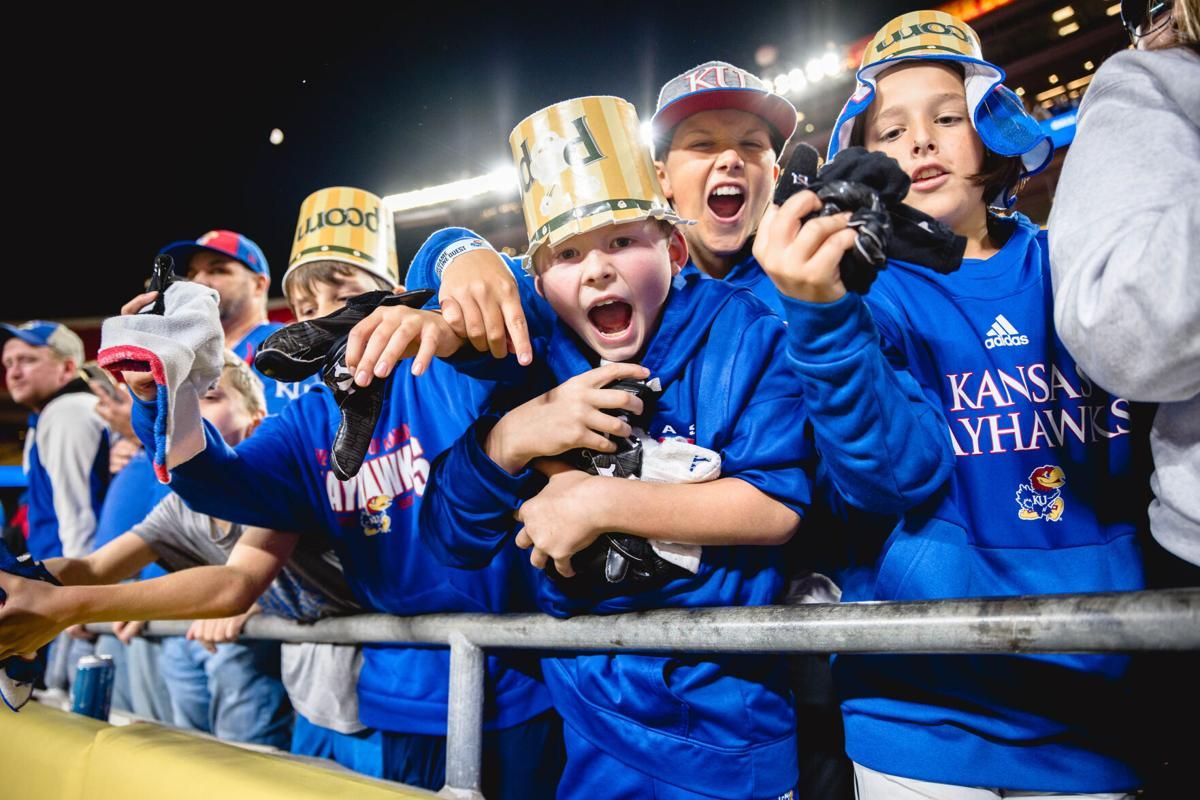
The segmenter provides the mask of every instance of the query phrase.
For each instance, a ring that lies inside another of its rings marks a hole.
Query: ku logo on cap
[[[729,66],[717,65],[703,66],[687,76],[691,92],[704,89],[735,87],[744,88],[746,85],[745,78],[741,71]],[[729,77],[730,73],[734,77],[732,82]]]

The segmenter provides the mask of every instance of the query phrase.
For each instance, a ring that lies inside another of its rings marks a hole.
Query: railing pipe
[[[884,602],[706,609],[668,609],[607,616],[584,616],[563,620],[542,615],[440,614],[406,617],[372,614],[327,619],[305,626],[279,618],[259,615],[248,621],[242,635],[251,638],[338,643],[362,642],[448,644],[455,633],[481,648],[735,652],[811,653],[1035,653],[1058,652],[1183,651],[1200,649],[1200,588],[1140,592],[907,602]],[[183,635],[189,622],[153,622],[146,626],[143,636]]]

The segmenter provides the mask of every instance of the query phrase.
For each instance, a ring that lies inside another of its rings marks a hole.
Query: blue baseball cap
[[[39,320],[34,320],[18,325],[0,323],[0,344],[11,338],[17,338],[33,347],[49,347],[63,357],[74,360],[77,365],[81,365],[85,359],[83,342],[77,334],[61,323]]]
[[[215,253],[236,260],[255,273],[270,277],[268,262],[262,250],[254,241],[243,235],[229,230],[214,230],[206,233],[194,241],[184,240],[171,243],[162,249],[159,253],[171,256],[175,262],[178,272],[185,273],[188,260],[197,252],[205,251]]]

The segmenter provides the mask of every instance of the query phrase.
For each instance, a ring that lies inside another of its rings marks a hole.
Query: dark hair
[[[1001,156],[985,146],[983,160],[980,171],[968,179],[973,183],[984,187],[983,198],[986,204],[991,205],[994,198],[1002,196],[1015,195],[1023,183],[1021,176],[1023,164],[1020,156]],[[865,146],[865,112],[855,118],[851,132],[850,141],[851,146]],[[958,73],[959,77],[965,79],[965,74],[962,66],[956,62],[938,61]]]
[[[294,298],[306,296],[311,297],[316,294],[316,285],[320,283],[339,285],[356,274],[369,275],[375,282],[379,289],[390,292],[394,287],[381,277],[355,266],[343,262],[328,260],[313,262],[302,266],[289,280],[287,298],[289,305],[294,304]]]

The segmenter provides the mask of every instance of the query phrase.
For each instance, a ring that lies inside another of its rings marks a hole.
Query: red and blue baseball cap
[[[238,261],[255,273],[270,277],[268,262],[262,250],[254,241],[243,235],[229,230],[213,230],[204,234],[194,241],[184,240],[171,243],[162,249],[159,253],[171,256],[175,262],[177,271],[181,274],[186,273],[187,262],[195,253],[205,251],[215,253]]]
[[[0,344],[11,338],[17,338],[33,347],[49,347],[62,357],[74,360],[78,366],[85,360],[83,343],[79,336],[66,326],[60,323],[42,320],[33,320],[19,325],[0,323]]]

